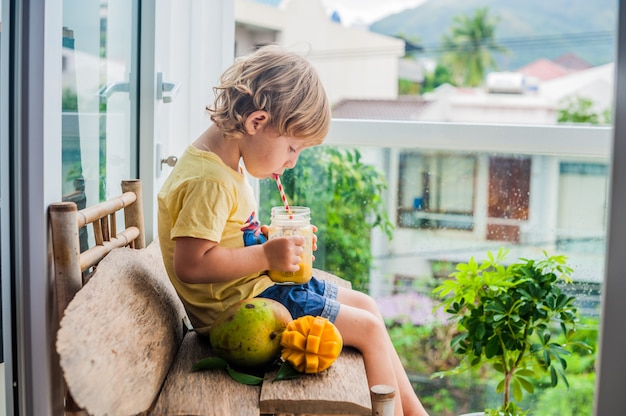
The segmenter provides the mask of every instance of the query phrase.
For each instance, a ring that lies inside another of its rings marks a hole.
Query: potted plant
[[[578,319],[577,309],[574,305],[574,297],[564,294],[558,282],[571,283],[570,275],[572,270],[566,263],[567,257],[559,255],[551,256],[544,252],[545,258],[538,261],[521,258],[509,265],[503,264],[509,251],[501,248],[495,256],[492,252],[487,252],[487,259],[479,263],[472,258],[466,263],[460,263],[448,279],[434,289],[433,293],[441,299],[441,304],[457,324],[458,335],[451,341],[452,349],[463,358],[455,369],[436,374],[440,376],[491,366],[500,377],[496,389],[503,398],[501,407],[485,410],[486,415],[526,415],[519,405],[525,391],[533,394],[538,377],[550,375],[550,386],[555,387],[561,379],[568,386],[565,372],[567,365],[566,358],[574,344],[573,337]],[[566,344],[559,344],[553,341],[558,332],[565,334]]]

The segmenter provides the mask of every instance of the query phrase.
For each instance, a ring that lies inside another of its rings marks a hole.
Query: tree
[[[380,227],[390,239],[393,227],[388,219],[383,193],[387,186],[383,173],[372,166],[362,163],[359,150],[319,146],[305,150],[300,156],[299,161],[295,168],[285,171],[281,180],[291,206],[307,206],[311,208],[312,224],[318,226],[318,249],[315,253],[314,267],[325,270],[351,281],[355,289],[364,290],[368,284],[372,257],[370,243],[370,235],[373,228]],[[275,182],[268,180],[263,180],[260,187],[260,217],[262,222],[268,220],[271,207],[281,203]]]
[[[495,38],[495,30],[498,20],[489,16],[489,11],[487,7],[476,9],[473,16],[465,15],[456,16],[453,20],[453,24],[449,33],[442,37],[442,48],[445,52],[442,58],[443,63],[448,66],[452,73],[455,84],[473,87],[481,84],[488,69],[497,68],[497,64],[493,58],[492,53],[508,53],[507,49],[496,43]]]
[[[429,73],[425,75],[424,80],[423,88],[422,92],[424,93],[432,91],[438,87],[446,83],[453,84],[452,77],[449,70],[445,67],[439,64],[437,64],[433,73]]]

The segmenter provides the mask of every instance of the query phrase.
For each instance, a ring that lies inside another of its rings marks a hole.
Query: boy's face
[[[247,136],[242,140],[242,144],[240,148],[241,154],[247,171],[253,176],[260,179],[271,178],[274,174],[281,175],[287,169],[293,168],[296,164],[301,151],[307,147],[304,140],[279,135],[275,130],[264,127],[257,131],[254,135]]]

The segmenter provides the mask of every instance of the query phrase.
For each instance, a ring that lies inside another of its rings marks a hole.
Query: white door
[[[156,197],[161,185],[171,170],[171,166],[189,144],[208,126],[210,121],[205,113],[205,106],[212,101],[212,89],[223,69],[232,63],[234,52],[234,2],[218,0],[183,2],[172,0],[156,0],[142,5],[141,53],[139,140],[139,175],[143,183],[143,189],[147,243],[156,237],[157,223]]]

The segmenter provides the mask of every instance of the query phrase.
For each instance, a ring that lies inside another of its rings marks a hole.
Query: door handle
[[[161,100],[165,103],[170,103],[178,93],[181,85],[180,83],[168,82],[163,82],[163,75],[160,71],[157,74],[157,99]]]
[[[178,159],[176,156],[171,155],[165,158],[162,156],[162,147],[161,143],[155,143],[156,167],[155,174],[157,178],[161,176],[163,170],[163,166],[166,165],[173,168],[176,164]]]
[[[104,85],[99,89],[98,94],[101,98],[107,99],[113,94],[119,92],[129,92],[130,88],[128,82],[112,82]]]
[[[177,157],[172,155],[171,155],[164,159],[161,159],[160,161],[161,165],[161,169],[163,164],[167,164],[168,166],[173,167],[176,165],[177,161]]]

